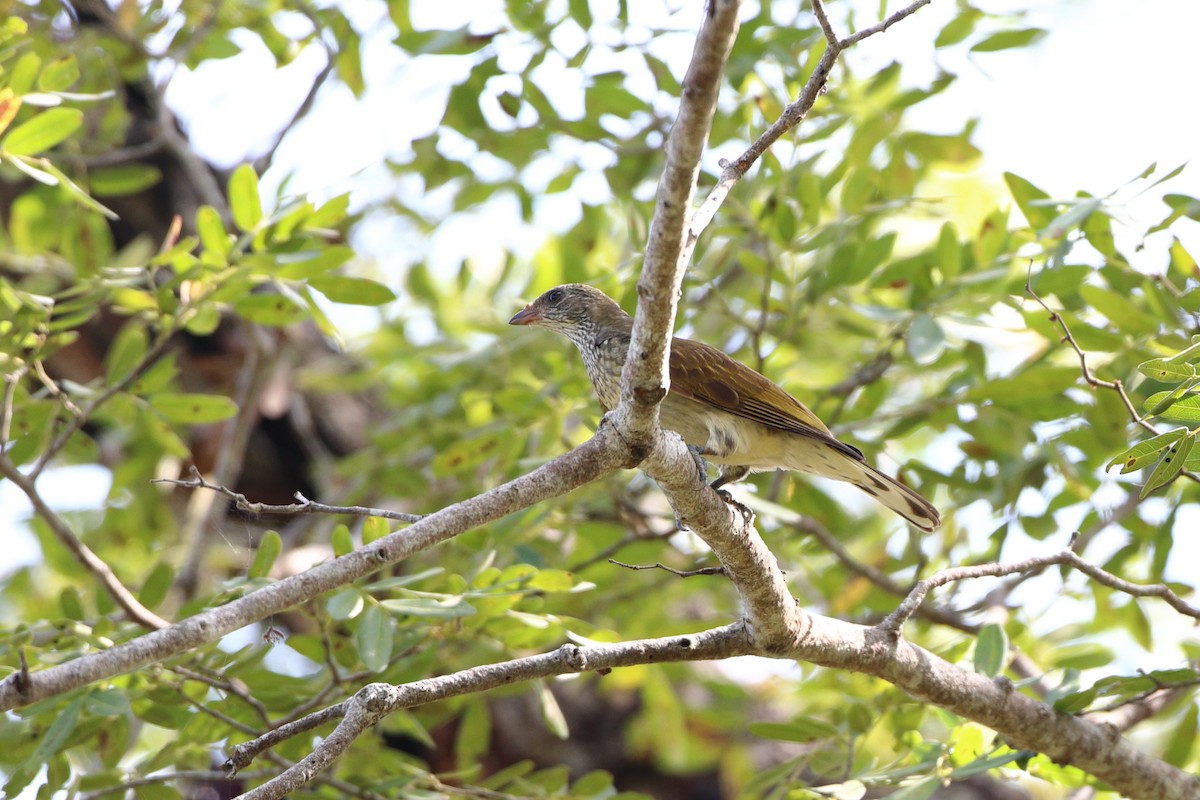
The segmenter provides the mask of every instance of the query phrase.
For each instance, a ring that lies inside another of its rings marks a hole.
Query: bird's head
[[[614,328],[627,332],[631,326],[630,318],[619,305],[598,289],[582,284],[567,284],[550,289],[528,305],[509,320],[510,325],[535,325],[551,329],[578,343],[593,337],[597,331]]]

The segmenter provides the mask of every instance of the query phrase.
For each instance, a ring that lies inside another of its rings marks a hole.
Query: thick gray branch
[[[658,189],[655,211],[648,238],[643,269],[638,284],[638,303],[629,351],[622,377],[622,401],[615,418],[618,429],[631,441],[642,447],[648,444],[657,424],[658,403],[665,397],[669,384],[667,368],[670,338],[674,328],[677,300],[687,264],[686,239],[701,157],[708,138],[724,67],[737,32],[739,4],[736,0],[710,0],[682,86],[680,110],[666,142],[666,162]]]
[[[31,674],[14,673],[0,682],[0,710],[12,709],[214,643],[224,635],[313,598],[433,546],[467,530],[564,493],[619,468],[633,465],[628,449],[610,426],[602,426],[591,440],[529,474],[480,495],[431,514],[406,529],[390,535],[356,551],[256,591],[234,601],[100,652]]]

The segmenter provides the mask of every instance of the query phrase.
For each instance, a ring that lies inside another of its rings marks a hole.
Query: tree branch
[[[788,105],[780,116],[745,152],[732,162],[721,160],[722,171],[717,183],[694,215],[688,231],[687,247],[689,256],[703,230],[708,226],[734,186],[748,171],[753,164],[784,134],[793,129],[806,117],[825,87],[834,65],[845,49],[874,34],[883,31],[928,4],[932,0],[917,0],[875,25],[839,40],[828,19],[821,0],[812,0],[813,11],[826,38],[826,47],[813,72],[795,101]]]
[[[960,567],[944,570],[918,582],[902,603],[876,627],[889,635],[899,635],[900,628],[915,613],[931,590],[955,581],[984,577],[998,577],[1041,569],[1054,565],[1068,566],[1087,575],[1100,584],[1135,597],[1159,597],[1182,614],[1200,620],[1200,609],[1185,602],[1165,584],[1138,584],[1127,581],[1083,560],[1070,548],[1056,553],[1034,557],[1018,562],[1003,564],[995,563]]]
[[[166,629],[171,623],[148,610],[119,579],[108,564],[86,545],[74,532],[65,520],[47,504],[38,491],[35,478],[24,474],[13,464],[6,453],[0,452],[0,475],[10,480],[26,495],[32,506],[35,514],[43,520],[58,540],[86,570],[96,577],[105,591],[133,622],[149,630]],[[29,678],[36,683],[36,675]],[[11,676],[1,686],[6,685]]]
[[[685,245],[701,157],[710,130],[724,68],[739,26],[737,0],[710,0],[682,86],[680,110],[666,142],[666,162],[658,189],[654,217],[650,227],[642,273],[637,285],[638,301],[627,359],[622,374],[622,400],[615,414],[615,424],[622,434],[639,445],[649,445],[658,424],[658,405],[668,392],[669,345],[674,326],[678,296],[691,251]]]
[[[274,800],[299,789],[340,756],[359,735],[390,713],[465,694],[476,693],[516,682],[559,675],[596,671],[602,673],[617,667],[652,663],[708,660],[752,653],[752,644],[743,626],[737,623],[692,635],[587,646],[565,645],[549,653],[480,666],[447,675],[396,686],[378,683],[368,685],[345,702],[312,716],[298,721],[288,735],[293,735],[335,718],[342,719],[336,729],[317,746],[311,754],[278,776],[243,795],[244,800]],[[250,762],[257,753],[283,739],[273,733],[236,747],[225,767],[233,774]]]
[[[637,464],[621,437],[608,425],[603,425],[590,440],[524,476],[425,517],[407,529],[382,538],[365,547],[190,618],[107,649],[23,677],[17,672],[0,681],[0,710],[11,709],[145,666],[214,642],[226,634],[315,597],[478,526],[562,494],[617,469]]]
[[[252,515],[275,514],[287,515],[292,514],[328,514],[364,517],[378,517],[395,521],[414,523],[428,516],[401,512],[380,508],[357,506],[340,506],[328,505],[307,499],[299,491],[295,495],[298,502],[293,504],[272,504],[249,501],[244,494],[236,492],[222,485],[212,483],[205,479],[195,467],[190,467],[191,479],[181,479],[163,478],[153,479],[151,483],[160,483],[195,489],[200,488],[214,491],[230,499],[238,510]]]

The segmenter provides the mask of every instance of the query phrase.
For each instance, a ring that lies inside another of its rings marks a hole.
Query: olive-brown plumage
[[[836,439],[814,413],[773,382],[713,347],[683,338],[673,338],[669,361],[670,389],[659,410],[662,427],[678,432],[688,444],[699,448],[704,457],[720,465],[722,474],[714,486],[740,479],[750,472],[784,468],[850,482],[922,530],[931,531],[941,523],[937,509],[919,494],[868,464],[859,450]],[[587,372],[605,411],[617,407],[620,395],[620,378],[632,333],[632,318],[605,294],[585,284],[567,284],[547,291],[509,320],[512,325],[535,325],[553,330],[569,338],[581,352]]]

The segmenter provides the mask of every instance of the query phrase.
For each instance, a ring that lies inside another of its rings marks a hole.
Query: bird
[[[754,472],[782,469],[813,474],[850,483],[924,532],[933,531],[940,523],[939,511],[918,493],[868,463],[860,450],[835,438],[823,422],[799,400],[761,374],[708,344],[675,336],[671,344],[669,362],[670,389],[660,404],[660,425],[679,434],[696,454],[720,466],[719,476],[711,483],[714,489],[739,480]],[[509,319],[509,325],[544,327],[569,339],[579,349],[587,373],[604,412],[616,408],[620,399],[620,379],[632,335],[633,319],[615,301],[593,286],[575,283],[552,287]]]

